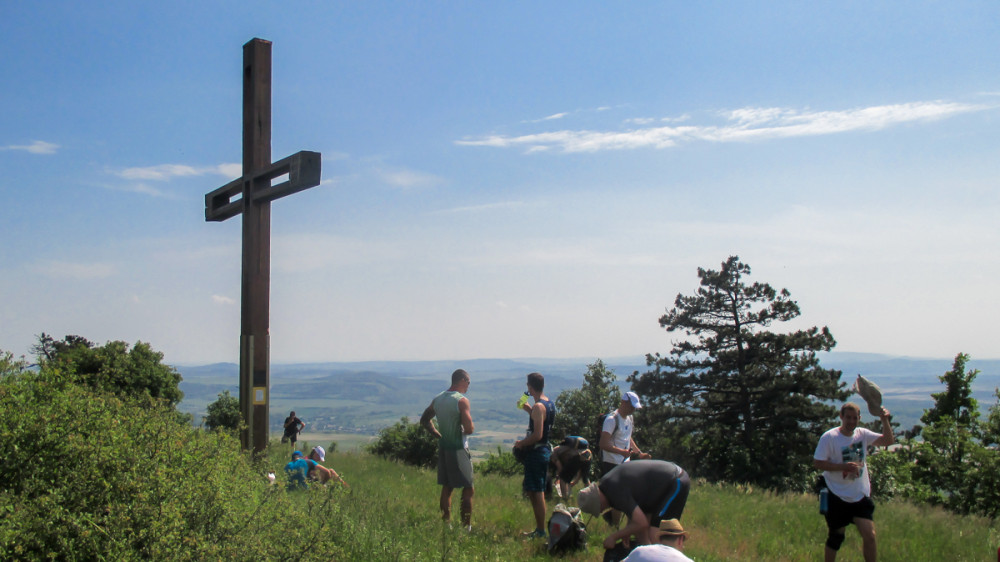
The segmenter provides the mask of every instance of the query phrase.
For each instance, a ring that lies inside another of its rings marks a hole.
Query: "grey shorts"
[[[452,488],[473,488],[473,470],[470,452],[466,449],[451,450],[439,449],[438,462],[438,484]]]

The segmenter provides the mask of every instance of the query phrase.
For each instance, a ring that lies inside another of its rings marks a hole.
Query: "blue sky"
[[[669,351],[672,339],[656,322],[677,296],[697,290],[697,267],[716,268],[731,254],[753,267],[753,279],[789,290],[804,314],[779,330],[828,325],[842,350],[928,357],[998,358],[1000,216],[1000,52],[996,47],[1000,6],[993,2],[836,3],[596,2],[37,2],[0,3],[0,233],[0,349],[26,354],[37,333],[80,334],[94,341],[148,341],[174,364],[239,360],[240,218],[206,224],[203,196],[240,174],[242,44],[257,36],[273,42],[273,158],[309,149],[323,153],[323,183],[272,205],[271,354],[273,362],[500,357],[617,357]]]

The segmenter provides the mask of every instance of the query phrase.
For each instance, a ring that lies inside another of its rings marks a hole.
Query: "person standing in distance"
[[[290,440],[293,450],[295,447],[298,435],[306,426],[306,424],[296,416],[295,411],[291,411],[289,415],[285,420],[283,426],[284,430],[282,440],[281,438],[282,443]]]
[[[863,555],[866,562],[874,562],[877,558],[877,548],[874,524],[872,518],[875,507],[870,497],[871,491],[867,463],[868,448],[872,446],[889,446],[895,442],[887,409],[883,408],[880,416],[882,427],[882,434],[858,426],[860,419],[860,408],[854,403],[845,403],[840,410],[841,425],[826,432],[821,436],[814,454],[813,467],[823,471],[823,477],[829,491],[827,511],[825,515],[828,529],[824,558],[826,562],[834,562],[845,535],[847,525],[852,524],[856,525],[862,538]]]
[[[623,395],[619,408],[606,417],[603,423],[599,445],[601,452],[600,468],[602,477],[622,463],[627,462],[633,453],[638,454],[640,459],[649,459],[650,455],[641,452],[632,438],[633,428],[633,413],[642,407],[638,395],[630,390]]]
[[[450,387],[436,396],[422,414],[420,423],[426,430],[439,439],[438,468],[438,484],[442,486],[439,504],[443,521],[449,521],[451,513],[451,496],[454,489],[462,488],[461,511],[461,525],[471,531],[471,517],[474,492],[471,454],[468,449],[468,437],[474,430],[470,401],[466,396],[471,380],[469,375],[464,369],[458,369],[452,374]],[[431,421],[436,417],[438,424],[437,428]]]
[[[527,389],[534,402],[532,406],[525,404],[521,407],[530,415],[527,436],[516,442],[513,447],[524,451],[523,463],[524,471],[523,489],[527,492],[532,506],[535,524],[535,530],[521,534],[526,538],[542,538],[546,537],[545,524],[546,507],[545,492],[551,449],[549,438],[556,411],[554,403],[544,394],[544,377],[538,372],[527,374]]]

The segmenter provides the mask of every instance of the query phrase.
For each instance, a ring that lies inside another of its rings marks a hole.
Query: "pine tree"
[[[657,439],[652,448],[655,457],[676,461],[694,475],[722,481],[751,483],[777,489],[806,489],[814,474],[810,463],[819,435],[833,424],[837,411],[829,402],[847,399],[840,371],[821,368],[816,352],[829,350],[837,344],[827,328],[811,328],[785,334],[770,331],[772,323],[789,321],[801,315],[798,306],[785,288],[779,292],[766,283],[749,283],[751,268],[732,255],[718,271],[699,268],[700,288],[693,296],[678,295],[672,308],[658,322],[669,332],[682,332],[689,337],[674,343],[669,355],[647,354],[647,363],[653,370],[631,376],[632,388],[644,398],[643,425]]]

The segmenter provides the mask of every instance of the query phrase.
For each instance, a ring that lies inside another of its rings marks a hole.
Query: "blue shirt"
[[[291,489],[307,487],[306,480],[306,475],[311,468],[318,463],[310,459],[298,458],[286,464],[285,471],[289,479],[288,487]]]

